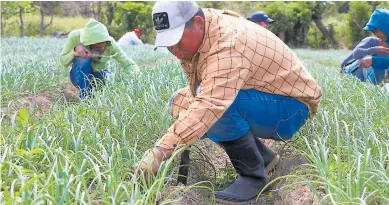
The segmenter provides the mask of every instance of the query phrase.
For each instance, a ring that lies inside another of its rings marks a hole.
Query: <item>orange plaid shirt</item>
[[[197,54],[193,57],[192,61],[180,61],[190,86],[180,90],[173,100],[172,105],[172,113],[176,120],[163,137],[157,142],[158,146],[171,150],[181,144],[193,144],[206,133],[211,126],[220,118],[233,102],[240,90],[253,89],[263,92],[292,97],[302,102],[309,108],[311,116],[314,117],[317,112],[322,93],[320,88],[312,77],[305,69],[301,62],[288,46],[281,41],[278,37],[271,32],[251,22],[231,11],[223,11],[212,9],[203,9],[205,16],[205,35]]]

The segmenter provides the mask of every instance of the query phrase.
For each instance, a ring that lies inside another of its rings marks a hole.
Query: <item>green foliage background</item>
[[[214,2],[208,1],[202,1],[198,3],[200,7],[233,10],[245,17],[249,17],[253,12],[260,11],[264,11],[272,18],[276,20],[270,27],[270,30],[278,35],[285,35],[285,41],[289,46],[296,47],[327,48],[339,47],[351,48],[357,44],[362,38],[373,34],[361,30],[367,22],[372,12],[377,8],[389,8],[389,3],[386,1],[365,2],[357,1],[348,2],[344,1],[334,2],[299,1],[295,2],[242,2],[236,1],[228,2],[218,1]],[[102,2],[101,6],[98,10],[96,2],[83,2],[90,11],[88,13],[72,10],[68,12],[65,11],[70,3],[66,2],[56,2],[54,3],[45,3],[45,7],[52,9],[54,13],[54,19],[52,24],[43,31],[46,36],[52,36],[54,32],[61,32],[68,33],[72,30],[84,27],[89,18],[96,17],[107,26],[111,35],[117,40],[127,32],[137,28],[141,29],[142,33],[141,39],[148,44],[153,44],[156,33],[153,28],[151,17],[152,8],[155,2]],[[29,1],[19,2],[9,2],[1,2],[1,6],[2,37],[15,36],[20,36],[19,8],[24,7],[23,13],[25,36],[39,37],[40,13],[40,5],[36,2]],[[335,41],[337,45],[332,45],[328,36],[325,36],[315,22],[315,18],[323,22],[324,27]],[[46,13],[45,24],[49,21],[49,17]]]

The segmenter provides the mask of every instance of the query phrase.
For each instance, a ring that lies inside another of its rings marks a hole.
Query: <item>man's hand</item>
[[[165,154],[164,153],[162,148],[158,149],[156,148],[152,149],[154,150],[148,151],[148,152],[147,156],[142,161],[135,165],[135,168],[139,167],[140,169],[143,173],[147,172],[148,169],[150,169],[154,175],[157,173],[160,165],[163,160]],[[162,149],[162,152],[161,150]]]
[[[372,66],[372,57],[367,57],[365,58],[360,62],[359,67],[368,68]]]
[[[378,53],[383,54],[389,54],[389,48],[382,46],[378,46]]]
[[[90,52],[85,46],[81,45],[77,45],[74,49],[74,50],[81,58],[85,58],[86,59],[90,57]]]

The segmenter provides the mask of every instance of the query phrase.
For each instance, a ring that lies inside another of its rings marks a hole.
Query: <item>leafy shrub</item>
[[[308,32],[307,41],[308,39],[308,45],[312,48],[321,48],[325,47],[326,44],[328,44],[328,41],[325,39],[320,31],[314,23],[312,23]]]
[[[351,48],[353,47],[364,38],[368,36],[367,32],[363,30],[363,28],[366,24],[368,21],[371,13],[371,9],[370,5],[366,2],[352,1],[354,2],[350,2],[350,9],[348,13],[347,20],[347,27],[348,35],[347,37],[348,47]]]
[[[267,14],[271,14],[272,18],[276,20],[275,22],[270,25],[270,30],[275,33],[281,32],[285,32],[289,30],[293,29],[294,24],[297,22],[297,18],[293,15],[293,11],[289,5],[283,2],[272,2],[267,5],[265,11]]]

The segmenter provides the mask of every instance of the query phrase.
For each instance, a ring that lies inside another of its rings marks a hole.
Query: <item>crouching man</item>
[[[111,74],[106,68],[106,63],[112,58],[118,61],[122,66],[129,69],[138,70],[138,67],[134,61],[128,58],[112,37],[110,36],[106,27],[101,23],[93,19],[92,19],[86,24],[85,28],[72,31],[69,35],[66,41],[60,57],[60,61],[63,66],[66,67],[72,66],[69,73],[72,84],[80,89],[80,98],[84,98],[90,96],[92,92],[92,88],[96,86],[96,82],[100,82],[105,83],[105,79]]]
[[[162,160],[171,156],[176,147],[183,144],[191,145],[204,136],[223,146],[239,176],[237,180],[225,190],[216,192],[217,201],[241,202],[250,200],[258,194],[268,182],[265,168],[275,159],[276,154],[262,143],[259,138],[279,140],[289,140],[304,124],[307,119],[316,115],[321,97],[321,89],[296,56],[278,37],[263,27],[255,26],[244,18],[231,11],[224,11],[213,9],[200,9],[194,1],[181,1],[177,2],[159,1],[154,5],[152,15],[155,28],[157,32],[155,47],[165,47],[181,61],[182,69],[188,78],[189,86],[177,91],[172,97],[172,113],[176,120],[140,165],[143,170],[149,168],[156,173]]]

